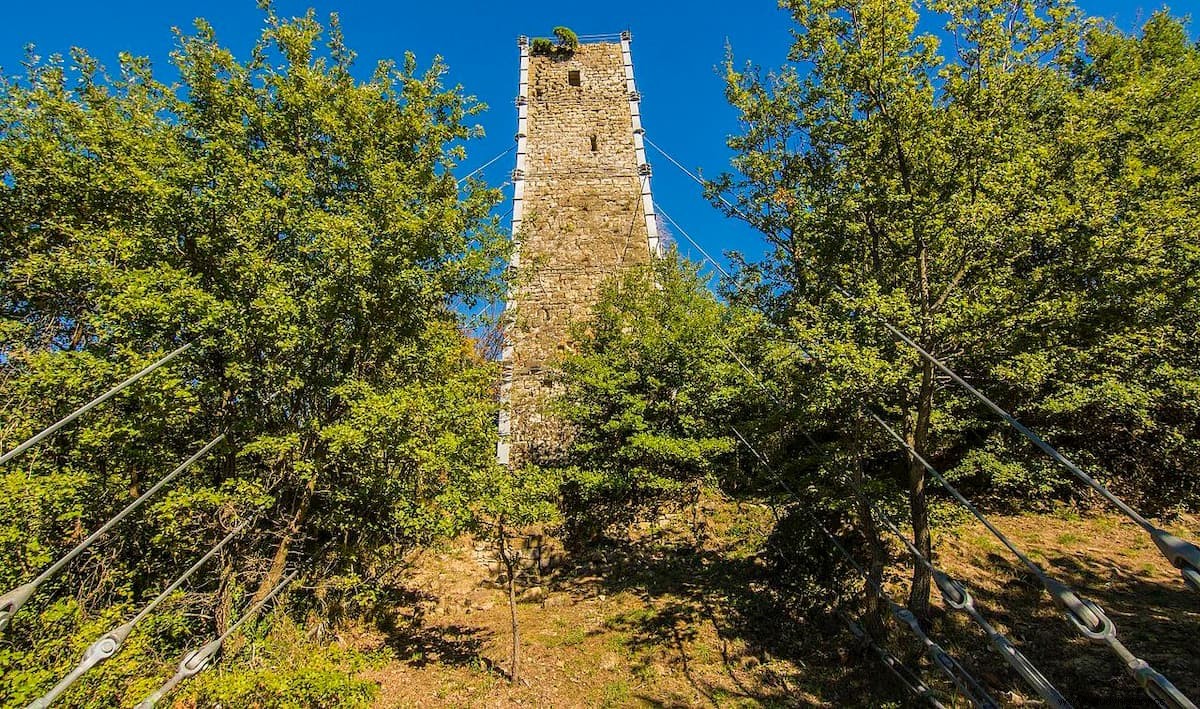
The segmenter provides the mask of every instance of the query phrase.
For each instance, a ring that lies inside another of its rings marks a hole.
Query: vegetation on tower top
[[[577,34],[572,30],[564,26],[557,26],[553,30],[554,39],[543,37],[534,38],[531,42],[531,50],[534,55],[542,55],[569,56],[579,47],[579,40]]]

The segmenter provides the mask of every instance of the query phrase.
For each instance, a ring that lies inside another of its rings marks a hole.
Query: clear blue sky
[[[529,0],[522,2],[394,2],[341,0],[277,1],[279,15],[301,14],[311,5],[323,20],[331,11],[340,14],[349,46],[359,54],[359,72],[365,76],[380,58],[399,58],[406,49],[414,52],[423,66],[439,54],[450,64],[449,82],[461,84],[493,108],[480,119],[489,136],[475,145],[463,167],[470,170],[511,145],[516,124],[513,101],[517,88],[517,35],[547,35],[553,25],[564,24],[583,34],[632,30],[636,79],[643,97],[643,112],[647,135],[687,165],[715,175],[729,164],[724,137],[737,131],[736,116],[724,101],[718,68],[729,42],[739,60],[752,60],[767,66],[780,63],[789,43],[789,21],[773,0],[710,1],[576,2]],[[219,40],[245,59],[264,21],[253,0],[195,1],[65,0],[58,2],[10,2],[0,23],[0,69],[15,74],[27,43],[34,43],[42,56],[80,45],[109,66],[115,65],[118,50],[149,57],[165,79],[172,78],[167,56],[174,43],[171,26],[189,29],[194,17],[203,16],[215,26]],[[755,257],[763,250],[757,234],[724,219],[699,196],[699,188],[652,151],[654,198],[713,255],[733,247]],[[1087,13],[1108,17],[1127,30],[1135,27],[1162,2],[1079,0]],[[484,174],[496,185],[504,181],[514,162],[511,157],[498,162]],[[1169,5],[1176,14],[1189,14],[1200,20],[1200,0],[1176,0]]]

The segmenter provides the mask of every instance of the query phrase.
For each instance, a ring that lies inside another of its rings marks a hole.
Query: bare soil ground
[[[391,624],[356,639],[355,644],[385,658],[364,675],[379,685],[377,707],[609,707],[908,706],[912,701],[873,656],[857,647],[834,619],[801,617],[785,607],[759,554],[772,523],[765,506],[707,500],[700,539],[683,515],[655,528],[638,530],[633,545],[594,550],[575,558],[526,591],[519,607],[522,642],[521,682],[507,682],[510,635],[506,592],[475,558],[470,539],[418,560],[408,574],[408,595]],[[1200,596],[1188,590],[1139,529],[1113,516],[1042,516],[995,517],[995,523],[1049,570],[1106,609],[1129,647],[1193,697],[1200,697]],[[1078,639],[1032,579],[980,525],[965,524],[944,530],[934,539],[940,565],[971,588],[983,614],[1009,635],[1077,707],[1150,706],[1146,698],[1107,651]],[[931,633],[1008,707],[1040,703],[987,647],[983,634],[960,615],[945,613],[939,606]],[[892,628],[896,653],[921,665],[921,676],[945,694],[946,706],[962,706],[899,630]],[[899,554],[889,573],[889,587],[901,598],[907,582]],[[1186,517],[1174,530],[1194,539],[1200,524]]]

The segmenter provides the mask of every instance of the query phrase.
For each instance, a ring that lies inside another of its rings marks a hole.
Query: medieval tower
[[[545,409],[551,390],[549,366],[571,347],[570,323],[585,318],[596,301],[601,282],[626,267],[647,262],[659,246],[639,109],[640,99],[634,80],[629,33],[624,31],[618,41],[585,42],[572,51],[534,53],[527,38],[520,37],[517,151],[514,184],[512,232],[516,247],[510,265],[510,289],[505,310],[506,343],[503,358],[502,406],[498,458],[503,464],[517,464],[561,449],[566,431]]]

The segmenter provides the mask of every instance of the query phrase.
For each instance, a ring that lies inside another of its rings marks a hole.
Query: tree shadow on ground
[[[1014,559],[989,552],[985,568],[972,568],[963,572],[979,609],[987,619],[1000,627],[1063,694],[1077,706],[1155,706],[1125,670],[1122,662],[1105,646],[1084,639],[1054,605],[1034,575]],[[1036,560],[1050,575],[1070,585],[1081,596],[1098,604],[1115,624],[1118,638],[1137,656],[1145,660],[1191,698],[1200,697],[1200,658],[1195,651],[1194,639],[1200,635],[1200,607],[1195,594],[1181,580],[1158,577],[1152,581],[1140,573],[1107,560],[1051,551]],[[982,676],[989,685],[1029,696],[1033,694],[987,648],[981,633],[959,614],[944,614],[935,619],[935,632],[946,636],[946,647],[976,667],[994,668]]]
[[[473,627],[458,625],[426,625],[415,622],[411,625],[398,627],[387,637],[386,644],[405,663],[415,668],[422,668],[432,664],[464,666],[481,666],[493,671],[503,674],[482,652],[492,634]]]
[[[594,550],[578,558],[574,567],[557,575],[555,589],[575,593],[634,594],[642,600],[643,607],[606,620],[607,627],[623,634],[635,675],[648,671],[657,657],[668,657],[706,705],[715,706],[747,701],[763,706],[879,706],[882,701],[903,705],[909,698],[872,655],[862,654],[836,620],[819,614],[806,618],[792,611],[773,574],[756,554],[731,554],[729,550],[666,543],[660,538],[650,538]],[[642,696],[638,699],[653,706],[692,706],[697,699]],[[707,646],[704,639],[715,640],[715,647]]]
[[[454,624],[452,625],[427,623],[426,610],[436,605],[438,597],[426,591],[400,586],[391,588],[388,596],[392,611],[375,619],[377,629],[384,634],[384,645],[399,659],[415,669],[437,664],[480,668],[502,675],[506,674],[483,654],[483,649],[491,639],[492,633],[476,627]]]

